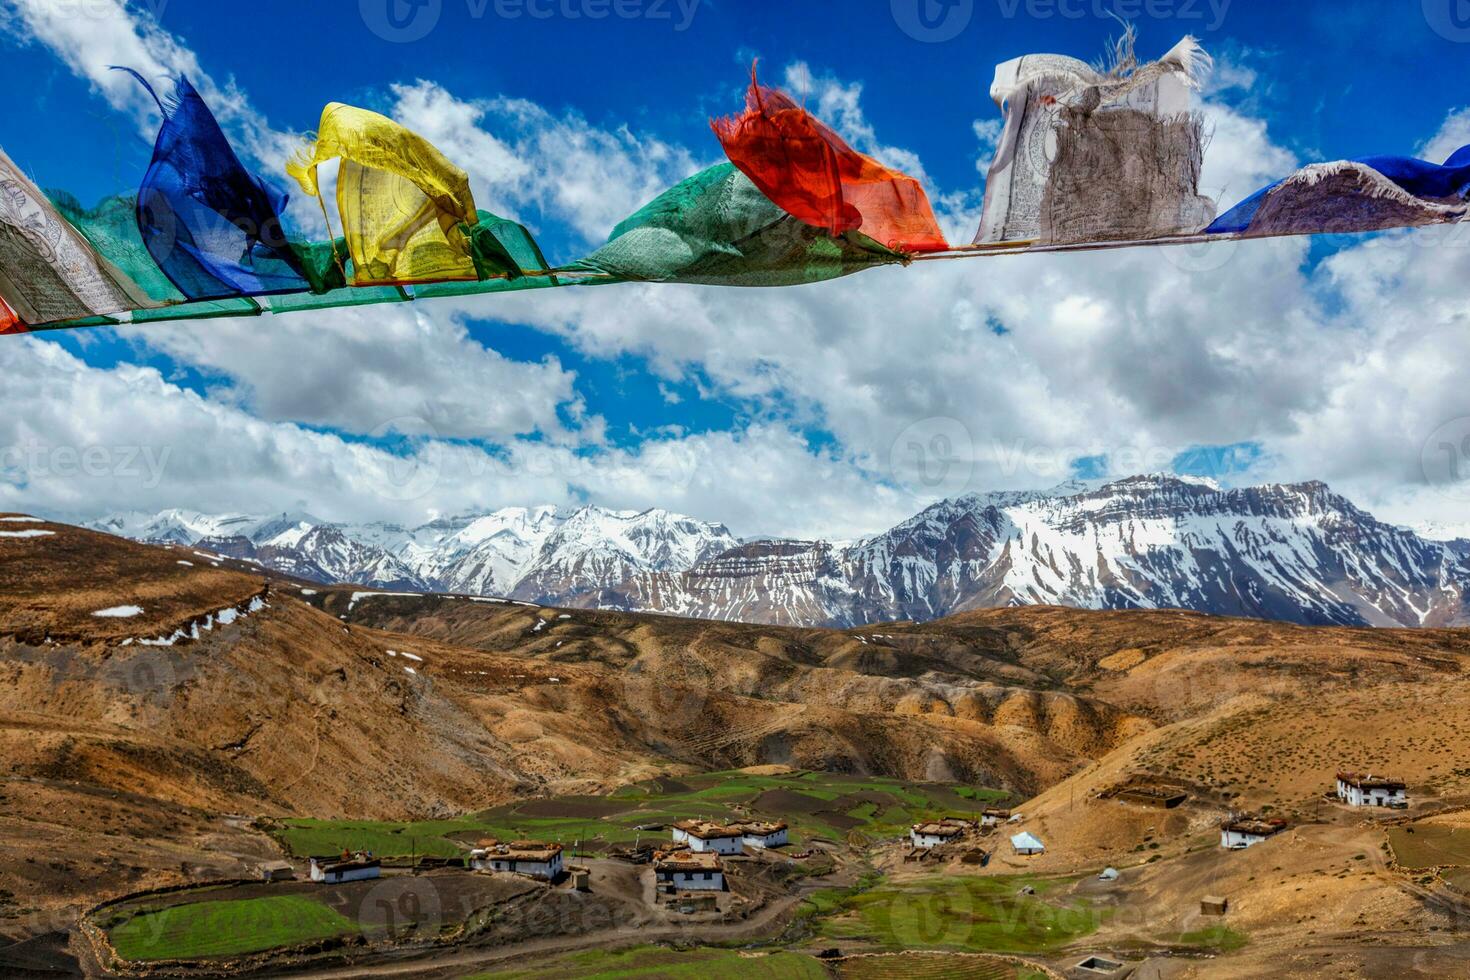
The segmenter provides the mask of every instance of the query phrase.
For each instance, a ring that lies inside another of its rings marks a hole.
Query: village
[[[1032,901],[1064,864],[1046,824],[1022,810],[993,805],[925,817],[898,837],[838,839],[812,833],[799,812],[790,814],[797,824],[740,806],[738,820],[688,816],[666,823],[639,823],[633,841],[591,850],[581,841],[479,837],[457,856],[384,857],[366,848],[345,847],[335,853],[261,862],[256,883],[232,882],[224,894],[253,902],[266,895],[319,896],[322,903],[364,916],[369,906],[386,906],[387,918],[362,928],[368,949],[491,941],[511,946],[528,938],[603,934],[611,944],[636,936],[685,936],[704,943],[722,935],[755,936],[788,920],[809,898],[878,874],[898,887],[942,879],[1013,891],[1005,900]],[[1102,815],[1114,808],[1128,820],[1198,812],[1188,819],[1216,821],[1212,880],[1222,880],[1232,856],[1279,838],[1295,826],[1285,817],[1230,811],[1211,819],[1218,802],[1204,799],[1207,791],[1137,772],[1080,804]],[[1343,770],[1322,791],[1321,805],[1336,809],[1342,820],[1400,813],[1410,808],[1407,784],[1398,778]],[[1051,963],[1060,976],[1086,979],[1131,977],[1148,959],[1127,948],[1101,941]],[[1148,854],[1137,863],[1111,862],[1071,888],[1097,910],[1115,908],[1129,882],[1157,859]],[[1239,895],[1203,885],[1190,897],[1186,918],[1227,937]],[[125,901],[94,910],[92,938],[103,961],[134,908]],[[870,955],[865,944],[852,951],[839,942],[821,955]],[[165,903],[190,901],[187,888],[169,895]],[[255,958],[245,970],[272,962],[269,955]]]

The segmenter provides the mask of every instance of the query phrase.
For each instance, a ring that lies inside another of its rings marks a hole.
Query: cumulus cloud
[[[445,438],[500,440],[537,433],[560,441],[600,436],[600,420],[585,418],[585,405],[575,390],[575,375],[550,356],[539,362],[514,361],[474,340],[449,307],[425,303],[372,306],[274,316],[264,323],[253,319],[216,321],[205,331],[193,323],[156,324],[119,331],[125,336],[218,379],[212,396],[269,420],[288,420],[360,434],[373,433],[410,419]]]
[[[810,451],[797,434],[784,427],[759,425],[741,431],[692,436],[658,435],[631,449],[578,449],[537,440],[515,440],[492,450],[409,431],[394,450],[287,422],[271,422],[169,382],[157,370],[124,364],[110,369],[91,367],[53,342],[17,337],[0,346],[0,372],[10,379],[6,400],[28,410],[0,414],[0,507],[80,520],[115,510],[154,510],[183,504],[209,512],[260,512],[302,504],[326,519],[423,521],[439,514],[512,505],[597,503],[626,508],[666,507],[751,530],[770,526],[765,512],[771,500],[789,500],[781,526],[797,533],[852,533],[899,516],[915,503],[896,492],[870,490],[865,476],[843,457]]]
[[[90,366],[52,344],[27,339],[0,346],[9,404],[27,407],[0,417],[0,505],[85,515],[120,506],[247,510],[298,505],[340,520],[399,519],[512,504],[593,502],[622,507],[661,506],[728,523],[740,533],[854,535],[880,529],[942,494],[1048,484],[1066,476],[1077,458],[1096,456],[1113,475],[1164,467],[1175,453],[1200,445],[1260,444],[1249,479],[1328,479],[1402,521],[1452,510],[1425,474],[1421,454],[1432,432],[1470,413],[1452,368],[1470,354],[1463,290],[1470,254],[1426,233],[1338,243],[1338,254],[1316,263],[1305,240],[926,263],[783,291],[628,285],[611,290],[555,290],[281,317],[245,324],[154,326],[125,336],[213,379],[206,396],[172,384],[152,368]],[[633,209],[710,159],[654,136],[515,99],[467,97],[419,78],[390,88],[391,107],[455,159],[473,160],[480,206],[596,242]],[[569,371],[554,359],[517,363],[472,340],[464,317],[528,325],[557,335],[588,358],[642,357],[664,383],[684,382],[742,406],[748,416],[725,433],[656,432],[632,447],[607,446]],[[1213,90],[1203,105],[1213,136],[1201,182],[1226,208],[1300,163],[1242,98],[1244,69]],[[191,52],[140,17],[112,30],[57,20],[39,0],[8,0],[29,38],[51,46],[122,111],[138,114],[137,93],[65,52],[85,48],[160,69],[198,71]],[[883,142],[863,111],[861,85],[796,63],[781,77],[858,148],[922,175],[918,157]],[[100,451],[95,476],[63,475],[71,451],[132,446],[170,452],[158,482],[110,472]],[[974,191],[929,187],[952,235],[974,230]],[[1424,154],[1441,157],[1470,130],[1463,110],[1425,143]],[[231,118],[252,117],[241,94],[209,83]],[[371,436],[393,419],[400,438],[393,453]]]

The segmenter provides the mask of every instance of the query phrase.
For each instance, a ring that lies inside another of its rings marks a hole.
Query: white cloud
[[[1448,113],[1439,131],[1429,140],[1418,149],[1417,155],[1426,160],[1436,163],[1442,163],[1453,153],[1460,148],[1470,144],[1470,108],[1459,108]]]
[[[1326,478],[1402,520],[1445,516],[1455,508],[1425,484],[1420,450],[1440,423],[1470,414],[1453,369],[1470,355],[1467,250],[1443,243],[1392,248],[1394,237],[1351,246],[1319,268],[1309,265],[1306,240],[915,264],[808,287],[774,290],[628,285],[612,290],[556,290],[272,318],[264,323],[157,326],[128,336],[227,382],[203,398],[144,368],[90,368],[50,343],[0,343],[7,404],[26,407],[0,416],[0,447],[42,446],[44,455],[0,476],[0,503],[64,513],[185,505],[210,511],[307,504],[335,519],[402,518],[481,507],[586,500],[623,507],[662,506],[729,523],[741,533],[857,534],[882,528],[941,492],[1054,483],[1075,457],[1100,455],[1127,469],[1154,469],[1188,446],[1260,441],[1266,451],[1252,476],[1288,480]],[[460,97],[429,80],[393,86],[394,110],[472,172],[481,206],[598,241],[616,221],[701,164],[698,153],[622,126],[604,127],[518,99]],[[645,356],[661,380],[691,382],[749,406],[755,420],[710,434],[657,433],[630,450],[601,445],[601,419],[587,418],[572,375],[554,360],[518,364],[472,341],[455,318],[467,314],[551,330],[591,357]],[[140,18],[113,29],[59,20],[38,0],[9,0],[32,38],[50,45],[122,110],[138,114],[137,94],[67,51],[109,51],[105,58],[197,73],[193,54]],[[1215,88],[1203,108],[1214,132],[1201,185],[1226,208],[1299,164],[1244,105],[1224,99],[1249,81],[1244,73]],[[860,149],[922,175],[918,157],[883,143],[862,110],[862,87],[795,64],[784,81]],[[60,476],[55,449],[125,446],[171,450],[161,480]],[[295,422],[366,433],[398,415],[422,419],[438,435],[405,459]],[[930,188],[952,235],[973,230],[973,191]],[[1423,152],[1441,157],[1470,136],[1470,113],[1453,112]],[[962,476],[941,485],[921,478],[930,449]],[[231,118],[249,119],[248,103],[229,87],[211,88]],[[812,449],[802,431],[829,431],[837,449]],[[494,439],[495,452],[447,439],[464,437]]]
[[[574,389],[575,376],[552,357],[539,362],[515,362],[475,341],[454,317],[452,300],[442,306],[429,303],[371,306],[214,322],[203,330],[198,323],[155,324],[121,331],[123,335],[228,381],[212,393],[220,401],[241,406],[265,419],[295,421],[357,433],[373,433],[392,420],[414,419],[442,437],[504,440],[537,432],[558,439],[600,437],[600,419],[584,419],[584,403]],[[587,426],[569,433],[561,415]]]
[[[667,507],[743,528],[767,528],[769,501],[786,499],[781,527],[798,532],[854,532],[895,519],[915,504],[898,493],[873,489],[849,461],[808,450],[798,435],[780,426],[754,426],[744,432],[654,438],[633,449],[581,449],[521,439],[496,452],[438,439],[414,440],[399,454],[285,422],[270,422],[170,383],[154,369],[123,365],[108,370],[89,366],[53,342],[15,337],[0,347],[0,372],[9,379],[6,401],[29,409],[0,414],[0,509],[24,509],[64,518],[90,517],[116,510],[156,510],[186,502],[205,512],[257,512],[304,503],[321,516],[339,520],[425,520],[436,514],[517,504],[597,502],[627,508]]]

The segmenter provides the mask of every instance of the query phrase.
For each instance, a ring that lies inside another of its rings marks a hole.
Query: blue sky
[[[1420,448],[1433,430],[1469,413],[1442,368],[1460,311],[1420,264],[1358,240],[1243,248],[1218,268],[1147,254],[951,263],[943,270],[887,270],[782,296],[706,289],[621,287],[586,297],[526,298],[411,311],[283,318],[46,337],[71,359],[10,343],[11,372],[65,375],[48,390],[56,431],[14,423],[0,443],[120,442],[71,399],[89,383],[135,398],[149,438],[175,461],[154,487],[112,473],[85,483],[56,472],[0,472],[0,494],[60,514],[173,504],[204,509],[312,508],[329,517],[416,519],[446,510],[546,502],[668,507],[731,523],[738,533],[861,534],[950,493],[1165,468],[1231,480],[1328,478],[1401,518],[1456,519],[1460,502],[1423,474]],[[727,0],[382,0],[234,5],[202,0],[0,0],[7,21],[0,145],[40,183],[91,200],[133,188],[150,155],[148,106],[105,76],[105,61],[137,55],[139,69],[189,70],[244,153],[268,170],[334,99],[375,108],[429,134],[471,175],[477,198],[530,224],[552,260],[575,258],[651,193],[721,155],[707,120],[738,109],[752,58],[769,81],[792,85],[860,148],[919,170],[955,237],[971,235],[998,112],[986,95],[994,63],[1038,50],[1096,58],[1128,15],[1149,58],[1194,32],[1218,61],[1204,98],[1215,135],[1204,189],[1230,204],[1301,162],[1447,146],[1462,129],[1469,22],[1455,19],[1456,2],[1265,4],[1235,0],[887,0],[736,3]],[[360,477],[382,461],[341,463],[361,447],[440,456],[430,493],[364,495]],[[1374,312],[1387,296],[1354,287],[1371,279],[1412,293],[1445,334],[1412,341]],[[961,444],[942,480],[919,457]],[[428,434],[405,447],[394,418],[423,419]],[[304,439],[328,461],[316,472],[293,461]],[[23,391],[0,392],[0,408],[24,417]],[[1373,349],[1402,359],[1372,375]],[[648,467],[655,450],[683,462]],[[920,4],[933,30],[914,29]]]

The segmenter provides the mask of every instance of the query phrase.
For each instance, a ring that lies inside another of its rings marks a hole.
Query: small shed
[[[1120,874],[1117,868],[1109,867],[1103,870],[1098,876],[1098,880],[1109,881],[1113,881],[1118,879]]]
[[[295,876],[294,868],[288,861],[275,861],[261,864],[259,868],[261,879],[266,882],[294,880]]]
[[[1093,954],[1079,961],[1066,971],[1066,976],[1075,980],[1121,980],[1133,974],[1136,964],[1126,962],[1099,955]]]
[[[1204,896],[1201,901],[1201,914],[1207,916],[1224,916],[1228,910],[1228,899],[1220,896]]]
[[[309,878],[316,883],[335,884],[353,881],[375,879],[381,875],[381,862],[373,857],[370,852],[357,852],[353,854],[345,854],[340,857],[310,857],[309,862]]]
[[[1038,838],[1029,832],[1022,832],[1011,837],[1011,844],[1015,853],[1021,855],[1038,855],[1044,853],[1046,845]]]

